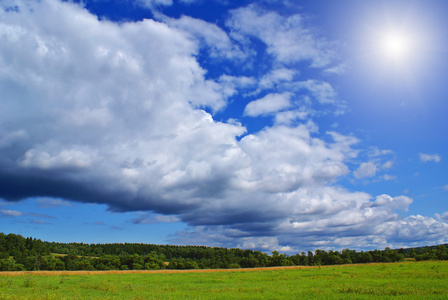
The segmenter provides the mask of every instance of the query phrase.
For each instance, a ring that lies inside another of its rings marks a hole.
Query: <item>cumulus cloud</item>
[[[185,32],[186,35],[198,40],[202,44],[201,46],[209,51],[208,55],[209,55],[213,58],[218,58],[222,57],[227,59],[240,60],[246,57],[248,54],[239,49],[238,45],[232,41],[225,31],[216,25],[205,21],[187,16],[182,16],[181,18],[177,19],[168,18],[164,17],[163,20],[172,27],[177,28]]]
[[[290,93],[284,93],[282,94],[269,94],[262,98],[251,102],[247,105],[244,111],[245,115],[253,117],[264,115],[276,112],[290,107],[291,105],[290,101],[291,95]]]
[[[356,178],[374,177],[375,176],[377,171],[377,167],[376,163],[372,162],[363,162],[355,172],[354,170],[354,174]]]
[[[308,90],[315,99],[321,104],[325,104],[332,103],[336,102],[337,94],[336,92],[330,84],[326,82],[317,80],[309,80],[297,83],[297,87],[300,89],[304,89]]]
[[[288,93],[293,94],[294,102],[288,114],[284,114],[278,121],[285,124],[289,124],[296,119],[304,119],[303,108],[307,108],[308,112],[312,112],[315,105],[322,106],[328,106],[327,110],[331,109],[334,114],[343,114],[346,110],[346,104],[339,99],[337,93],[330,83],[316,79],[298,80],[300,72],[297,67],[297,63],[309,62],[310,67],[323,69],[338,59],[333,50],[334,44],[322,39],[306,25],[305,17],[299,14],[291,15],[282,15],[276,12],[266,11],[258,6],[254,4],[233,10],[226,24],[230,30],[230,36],[245,52],[252,51],[253,39],[257,39],[266,45],[266,52],[272,59],[256,61],[257,70],[260,66],[271,65],[268,72],[259,77],[258,88],[250,94],[257,95],[262,92],[270,94],[281,94]],[[300,112],[300,117],[292,117],[296,115]],[[253,67],[253,63],[248,65]]]
[[[387,237],[392,237],[396,243],[405,243],[409,246],[422,244],[422,242],[434,245],[446,243],[447,241],[445,232],[448,230],[448,223],[438,221],[430,217],[426,217],[419,215],[410,216],[398,222],[387,222],[377,227],[377,232],[383,234]]]
[[[220,84],[222,92],[226,97],[230,97],[234,95],[238,92],[242,90],[250,89],[252,87],[256,85],[256,81],[255,79],[251,77],[241,76],[235,76],[223,75],[219,77],[218,81]]]
[[[292,81],[297,71],[286,68],[280,68],[278,69],[272,70],[271,72],[265,75],[260,79],[259,84],[259,90],[270,89],[282,82],[288,82]]]
[[[436,154],[428,154],[420,153],[420,160],[424,162],[435,162],[437,163],[441,161],[441,159],[440,155]]]
[[[329,46],[330,43],[321,38],[319,38],[305,25],[304,17],[298,14],[287,17],[284,17],[274,12],[268,12],[264,10],[256,5],[249,5],[249,6],[233,10],[232,15],[228,22],[228,26],[234,30],[233,37],[245,40],[247,35],[259,38],[267,45],[269,53],[274,56],[279,62],[286,63],[293,63],[303,61],[310,61],[312,66],[317,67],[327,66],[336,56]]]
[[[441,214],[435,214],[436,217],[439,221],[448,222],[448,211],[446,212],[445,212]]]
[[[356,246],[358,249],[387,247],[391,244],[400,245],[417,246],[424,242],[439,244],[447,241],[445,230],[448,228],[448,224],[429,217],[418,216],[410,216],[401,220],[396,211],[400,210],[406,210],[413,200],[405,196],[393,197],[382,195],[370,200],[370,195],[363,193],[348,194],[345,190],[330,188],[325,188],[320,194],[315,191],[300,191],[300,198],[312,206],[307,210],[303,210],[290,219],[275,224],[271,229],[272,235],[257,236],[253,228],[242,226],[238,228],[223,225],[215,226],[198,226],[193,229],[188,229],[179,233],[179,239],[185,242],[191,240],[200,244],[207,242],[227,247],[236,241],[239,247],[264,250],[287,247],[291,253],[308,249],[330,249]]]
[[[275,123],[281,125],[291,125],[294,121],[299,120],[306,120],[307,118],[310,114],[309,110],[303,107],[301,107],[301,108],[293,110],[278,112],[275,116]]]
[[[214,57],[244,57],[219,28],[188,17],[164,22],[149,20],[117,24],[99,19],[72,2],[47,1],[12,2],[20,8],[16,10],[0,10],[0,151],[0,197],[8,201],[17,201],[31,197],[56,200],[40,200],[42,206],[65,205],[66,201],[107,204],[115,212],[138,211],[143,213],[132,223],[181,222],[189,225],[187,230],[178,234],[177,242],[271,249],[312,249],[319,245],[342,245],[356,238],[363,239],[361,246],[382,245],[396,239],[394,232],[404,232],[415,225],[425,234],[424,224],[429,224],[433,238],[446,239],[441,221],[417,218],[401,220],[396,210],[406,211],[412,201],[409,197],[383,195],[376,197],[338,187],[337,180],[351,172],[346,163],[359,155],[353,147],[359,139],[332,131],[317,137],[318,128],[309,118],[310,110],[305,104],[292,103],[297,91],[305,90],[321,104],[335,103],[337,94],[329,83],[306,79],[290,93],[280,89],[297,74],[287,68],[274,68],[257,78],[223,74],[211,80],[197,60],[201,47],[208,47]],[[307,60],[315,67],[328,65],[333,56],[326,43],[307,30],[300,15],[285,17],[250,6],[232,12],[228,26],[234,31],[232,37],[244,48],[249,36],[258,36],[278,62],[286,64]],[[249,132],[235,119],[224,122],[215,121],[213,114],[225,109],[229,97],[250,88],[257,89],[266,89],[267,96],[249,103],[244,110],[247,117],[275,114],[275,124],[258,132]],[[366,162],[354,173],[360,178],[376,175],[376,163]],[[2,210],[2,215],[19,216],[20,211]],[[172,1],[147,1],[144,3],[169,5]],[[197,29],[202,26],[207,29],[202,33]],[[272,91],[279,84],[279,91]]]
[[[366,162],[362,162],[357,169],[353,173],[356,179],[369,178],[377,176],[379,172],[383,171],[388,170],[393,166],[394,162],[390,160],[384,161],[378,156],[382,155],[389,154],[388,152],[381,154],[372,155],[372,152],[368,152],[366,157],[374,157],[374,159]],[[396,176],[388,174],[384,174],[378,177],[387,181],[396,179]]]

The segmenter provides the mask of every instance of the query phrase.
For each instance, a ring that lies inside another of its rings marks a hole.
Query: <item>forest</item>
[[[210,269],[247,268],[277,266],[308,266],[401,261],[405,259],[426,260],[448,260],[448,244],[429,247],[375,250],[365,252],[346,249],[339,251],[316,250],[289,255],[274,251],[269,255],[260,251],[199,246],[183,246],[128,243],[95,244],[46,242],[39,239],[13,234],[0,233],[0,271],[65,270],[145,270],[168,269]]]

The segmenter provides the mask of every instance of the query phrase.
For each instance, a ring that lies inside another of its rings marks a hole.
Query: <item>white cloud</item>
[[[372,162],[363,162],[365,163],[361,163],[361,164],[355,172],[354,170],[354,174],[356,178],[374,177],[375,176],[377,171],[377,167],[376,163]]]
[[[132,220],[133,224],[148,224],[169,223],[173,223],[180,222],[179,218],[175,216],[163,215],[147,213],[139,213],[138,217]]]
[[[304,108],[299,108],[299,109],[287,111],[279,112],[275,115],[275,123],[279,125],[290,125],[295,121],[298,119],[301,120],[305,120],[309,115],[310,114],[308,110]]]
[[[341,64],[339,65],[325,69],[324,72],[328,74],[332,74],[339,75],[346,73],[347,69],[349,69],[348,65],[346,64]]]
[[[359,151],[355,150],[351,147],[359,143],[360,141],[359,139],[353,136],[348,136],[340,134],[336,132],[327,132],[327,134],[331,135],[333,140],[335,141],[335,144],[330,146],[333,148],[346,154],[348,158],[357,158]]]
[[[309,80],[297,83],[297,87],[300,89],[304,89],[308,90],[315,99],[321,104],[335,103],[337,99],[337,93],[329,83],[323,81],[315,80]]]
[[[2,210],[4,209],[0,210],[0,213],[5,216],[9,216],[14,217],[22,216],[23,214],[23,213],[16,210]]]
[[[284,126],[278,126],[267,129],[257,134],[252,134],[244,137],[239,143],[241,148],[250,159],[251,163],[250,167],[240,171],[239,185],[247,182],[248,187],[257,187],[257,191],[261,190],[282,192],[292,191],[303,185],[307,186],[319,182],[326,182],[348,173],[348,169],[343,162],[347,157],[343,150],[339,149],[332,149],[320,139],[312,138],[309,129],[304,125],[292,128]]]
[[[29,168],[47,169],[60,168],[86,168],[91,166],[91,161],[94,157],[92,153],[88,153],[88,150],[86,151],[67,149],[69,150],[61,150],[59,153],[51,154],[45,151],[40,151],[37,147],[29,150],[25,153],[23,158],[19,162],[22,167]]]
[[[204,48],[208,49],[209,55],[213,58],[223,57],[228,59],[241,60],[251,53],[244,53],[230,38],[225,31],[215,24],[207,22],[203,20],[197,19],[187,16],[182,16],[180,19],[162,18],[170,26],[184,31],[188,35],[202,43]]]
[[[374,161],[370,161],[361,163],[358,168],[358,169],[353,172],[354,176],[359,179],[363,178],[374,177],[378,174],[377,173],[383,170],[387,170],[391,168],[393,166],[393,162],[389,160],[383,163],[378,158]],[[396,176],[385,174],[381,176],[380,177],[380,178],[387,181],[396,179]],[[371,153],[368,153],[368,156],[372,156]],[[377,156],[379,155],[375,155],[373,156]]]
[[[171,6],[173,2],[172,0],[137,0],[136,3],[144,7],[151,8],[151,9],[156,7],[159,6]]]
[[[249,226],[236,228],[221,225],[217,226],[200,226],[192,230],[188,229],[179,233],[179,241],[194,241],[200,244],[208,244],[224,246],[228,247],[237,241],[239,247],[264,250],[288,248],[291,253],[295,253],[306,250],[343,248],[347,247],[359,249],[376,249],[394,245],[420,245],[425,241],[436,244],[446,242],[448,238],[446,231],[448,224],[420,216],[412,216],[402,219],[394,212],[398,210],[407,210],[413,199],[404,196],[392,197],[385,195],[378,196],[373,202],[368,194],[362,193],[349,193],[344,190],[327,187],[320,191],[316,190],[300,190],[294,195],[303,202],[299,206],[306,209],[295,211],[289,219],[271,225],[271,232],[280,234],[258,236],[259,232]]]
[[[408,206],[413,202],[411,198],[404,196],[399,196],[394,198],[388,195],[381,195],[376,198],[376,199],[371,205],[371,207],[375,207],[386,206],[386,205],[392,209],[396,209],[404,211],[408,211]]]
[[[368,153],[368,156],[372,157],[376,157],[385,155],[389,155],[395,153],[391,150],[381,150],[376,147],[372,147]]]
[[[194,58],[198,47],[185,36],[163,24],[150,20],[119,25],[99,20],[74,4],[51,0],[42,3],[32,2],[19,13],[2,13],[1,29],[8,33],[3,35],[0,50],[0,72],[3,108],[1,122],[8,125],[10,132],[2,132],[2,146],[8,154],[1,163],[11,165],[11,169],[19,177],[33,169],[48,180],[55,175],[61,180],[76,181],[75,185],[87,186],[96,181],[118,181],[114,187],[106,188],[110,193],[124,190],[133,194],[146,181],[145,176],[161,178],[167,182],[178,172],[195,169],[193,161],[221,160],[233,155],[231,148],[235,146],[235,138],[246,130],[240,126],[214,122],[209,114],[197,108],[207,106],[217,110],[225,105],[220,85],[204,78],[204,72]],[[49,193],[48,196],[66,196]],[[216,163],[209,161],[208,168]]]
[[[290,107],[291,105],[290,101],[291,95],[290,93],[285,93],[281,94],[269,94],[262,98],[251,102],[247,105],[243,113],[248,116],[254,117],[262,115],[266,115],[280,111]]]
[[[39,208],[59,207],[62,206],[71,206],[71,203],[68,201],[60,199],[52,198],[38,198],[37,201]]]
[[[304,18],[298,14],[287,17],[284,17],[274,12],[267,12],[255,5],[249,5],[248,7],[236,9],[232,13],[232,17],[227,23],[233,30],[234,37],[245,35],[249,35],[254,36],[262,40],[268,46],[268,52],[274,56],[280,63],[291,63],[303,61],[310,61],[312,66],[317,67],[327,66],[336,56],[334,52],[330,49],[330,43],[321,38],[317,38],[314,32],[304,25]]]
[[[393,166],[393,162],[392,161],[388,161],[384,163],[381,167],[381,169],[389,169]]]
[[[158,6],[170,6],[173,4],[173,0],[137,0],[136,3],[138,5],[152,9]],[[181,2],[187,4],[192,4],[196,2],[203,1],[201,0],[178,0]]]
[[[259,90],[270,89],[274,87],[279,83],[292,81],[294,76],[297,72],[297,71],[285,68],[280,68],[278,69],[272,70],[271,72],[265,75],[260,79],[259,84]]]
[[[256,85],[256,80],[254,79],[255,78],[242,76],[238,77],[226,75],[223,75],[219,77],[218,82],[220,83],[222,91],[222,94],[226,96],[226,97],[230,97],[234,95],[240,90],[244,90],[252,87]]]
[[[448,222],[448,211],[446,212],[445,212],[441,214],[435,214],[436,218],[440,221],[444,222]]]
[[[448,239],[446,233],[448,229],[448,224],[443,222],[438,221],[432,218],[419,215],[412,215],[398,222],[387,222],[377,227],[377,233],[383,234],[387,237],[393,237],[397,244],[398,242],[405,243],[412,246],[415,242],[416,246],[422,243],[422,242],[434,245],[447,243]]]
[[[382,177],[383,179],[387,181],[396,180],[397,178],[396,176],[387,174],[384,174]]]
[[[428,154],[420,153],[420,157],[421,161],[426,162],[435,162],[437,163],[441,161],[441,159],[440,155],[436,154]]]
[[[299,14],[284,16],[272,11],[266,11],[254,4],[233,10],[227,24],[230,29],[230,34],[234,40],[238,42],[244,51],[255,49],[261,52],[257,54],[265,55],[265,51],[253,46],[253,37],[266,44],[266,53],[273,58],[272,62],[268,61],[255,62],[259,70],[261,65],[272,65],[268,72],[260,77],[258,89],[248,94],[256,95],[264,91],[270,93],[294,93],[294,99],[303,99],[303,101],[295,101],[294,108],[302,111],[305,106],[311,113],[313,105],[330,105],[336,115],[343,114],[347,110],[344,102],[338,99],[338,95],[330,83],[321,80],[311,79],[299,81],[297,77],[300,72],[297,67],[297,62],[309,62],[309,67],[323,68],[337,59],[335,54],[331,49],[335,46],[321,38],[304,23],[305,17]],[[249,65],[255,68],[251,61]],[[280,121],[285,124],[288,122]]]

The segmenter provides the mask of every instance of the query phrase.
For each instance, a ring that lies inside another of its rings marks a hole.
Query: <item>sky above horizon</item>
[[[72,1],[46,0],[0,0],[0,232],[32,236],[46,241],[98,243],[121,242],[229,247],[291,253],[320,249],[351,249],[362,250],[448,244],[448,140],[445,136],[448,128],[448,55],[448,1],[412,1],[299,1],[277,0],[247,1],[217,0],[94,0]]]

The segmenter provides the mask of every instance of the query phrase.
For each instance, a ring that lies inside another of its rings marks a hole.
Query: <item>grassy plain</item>
[[[448,261],[437,262],[408,262],[384,264],[351,265],[339,266],[278,268],[226,270],[210,271],[212,270],[190,272],[186,271],[102,272],[0,272],[0,299],[312,299],[370,299],[374,298],[415,299],[448,299]]]

